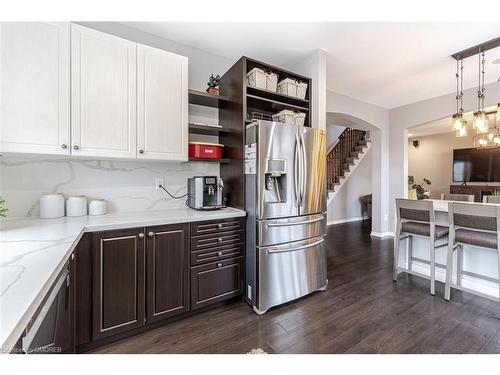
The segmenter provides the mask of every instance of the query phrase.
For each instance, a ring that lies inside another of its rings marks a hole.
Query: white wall
[[[312,127],[322,129],[326,129],[326,59],[327,53],[322,50],[316,50],[305,58],[297,63],[292,65],[289,69],[312,79],[312,88],[310,88],[312,95]]]
[[[327,150],[329,150],[338,139],[338,138],[346,128],[345,126],[334,125],[332,124],[327,124]]]
[[[388,148],[389,118],[389,111],[381,107],[351,98],[347,96],[330,91],[327,91],[327,100],[326,105],[327,117],[333,117],[337,120],[342,119],[346,120],[346,126],[352,126],[354,123],[356,128],[370,131],[370,137],[372,141],[372,192],[373,196],[372,219],[372,234],[379,236],[383,236],[387,234],[388,230],[389,190],[389,152]],[[340,125],[345,125],[338,122],[336,123]]]
[[[394,198],[407,196],[407,174],[408,176],[407,150],[408,144],[407,139],[408,129],[451,116],[455,109],[455,93],[445,95],[392,109],[389,112],[390,129],[389,142],[390,178],[388,186],[390,187],[388,204],[389,212],[389,227],[393,232],[394,224]],[[496,105],[500,100],[500,84],[496,82],[486,85],[486,92],[485,107]],[[477,97],[476,88],[472,88],[464,91],[464,103],[463,108],[466,113],[475,109],[477,105]]]
[[[408,140],[408,175],[413,175],[419,184],[423,178],[431,179],[432,185],[424,188],[430,189],[431,194],[431,198],[440,199],[441,193],[449,193],[449,186],[453,184],[461,184],[452,182],[453,149],[470,148],[474,146],[474,134],[470,131],[467,137],[457,138],[453,131],[448,133],[431,135],[422,137],[413,137]],[[415,148],[412,143],[413,140],[419,140],[419,147]],[[498,186],[498,183],[493,183],[489,185]],[[488,185],[487,183],[481,183],[478,185]],[[473,185],[473,183],[468,184]]]
[[[358,219],[362,219],[362,208],[359,200],[361,196],[371,194],[372,190],[372,152],[370,148],[364,157],[356,168],[346,181],[342,187],[335,196],[328,207],[328,220],[329,224],[338,222]]]

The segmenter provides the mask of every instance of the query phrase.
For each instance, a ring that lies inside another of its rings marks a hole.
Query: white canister
[[[85,197],[83,196],[70,196],[66,201],[66,215],[69,217],[79,216],[83,216],[87,215],[87,201]]]
[[[40,204],[40,218],[46,219],[53,218],[59,218],[64,216],[64,195],[56,193],[54,194],[48,194],[42,195],[39,202]]]
[[[106,214],[107,210],[106,205],[106,201],[102,199],[94,199],[89,202],[89,215],[102,215]]]

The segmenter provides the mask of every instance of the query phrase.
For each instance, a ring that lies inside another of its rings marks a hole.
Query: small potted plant
[[[6,217],[6,214],[8,210],[5,206],[5,201],[1,196],[0,198],[0,217]]]
[[[207,93],[214,95],[219,95],[219,87],[220,81],[220,77],[218,74],[215,78],[213,74],[211,74],[211,77],[210,75],[207,85],[208,83]]]
[[[414,176],[408,176],[408,183],[409,193],[408,195],[410,199],[415,199],[413,198],[416,194],[416,198],[420,200],[421,199],[427,199],[431,196],[429,191],[424,189],[425,184],[430,186],[432,182],[428,179],[424,178],[422,183],[420,184],[416,184]]]

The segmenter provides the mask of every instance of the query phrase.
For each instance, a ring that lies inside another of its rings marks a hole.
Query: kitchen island
[[[243,210],[228,208],[215,211],[198,211],[187,208],[180,209],[107,214],[100,216],[68,217],[56,219],[5,219],[0,224],[0,254],[1,292],[0,297],[1,315],[0,322],[0,337],[1,349],[3,353],[11,350],[50,289],[78,244],[84,233],[117,230],[136,227],[143,227],[226,219],[247,216]]]
[[[496,251],[465,246],[464,245],[462,265],[463,269],[462,284],[465,287],[493,297],[498,297],[498,283],[496,280],[498,276]],[[430,275],[430,262],[429,240],[425,238],[417,236],[413,236],[413,248],[411,262],[411,266],[412,270],[426,276]],[[448,205],[450,201],[430,199],[433,203],[435,214],[436,225],[449,226],[448,209]],[[436,249],[436,280],[444,283],[446,270],[447,247],[441,247]],[[408,239],[401,239],[400,256],[398,265],[407,269],[409,264],[407,257],[408,255]],[[456,253],[455,251],[452,282],[456,284]],[[459,203],[473,204],[475,203],[460,202]]]

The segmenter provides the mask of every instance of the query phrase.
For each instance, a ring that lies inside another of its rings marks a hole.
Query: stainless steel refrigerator
[[[327,252],[324,240],[326,230],[326,135],[324,130],[276,122],[256,121],[246,126],[245,149],[245,203],[247,214],[246,283],[246,300],[257,314],[263,314],[270,308],[296,299],[318,290],[324,290],[328,282],[326,269],[327,259]]]

